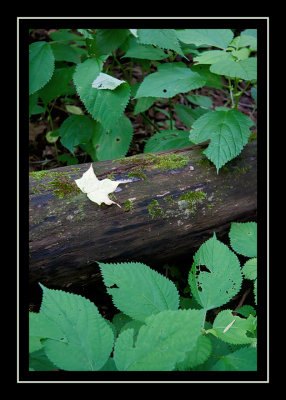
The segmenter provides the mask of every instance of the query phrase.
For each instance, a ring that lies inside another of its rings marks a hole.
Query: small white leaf
[[[116,79],[110,75],[104,73],[100,73],[94,81],[93,80],[92,87],[100,90],[104,89],[108,89],[113,90],[117,87],[123,83],[125,83],[125,81]]]
[[[84,173],[80,179],[75,180],[77,185],[83,193],[86,193],[88,198],[99,205],[102,203],[104,203],[108,205],[115,204],[121,207],[120,205],[109,199],[108,194],[114,192],[120,183],[126,183],[130,181],[128,180],[127,182],[124,180],[113,181],[107,178],[100,181],[96,176],[93,169],[91,164],[90,168]]]

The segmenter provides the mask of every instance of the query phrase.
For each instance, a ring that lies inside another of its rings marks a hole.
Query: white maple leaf
[[[127,183],[131,180],[123,180],[113,181],[107,178],[100,181],[96,176],[93,169],[92,164],[91,164],[90,168],[84,173],[80,179],[75,180],[77,185],[83,193],[86,193],[88,198],[99,205],[102,203],[104,203],[108,205],[115,204],[121,207],[119,204],[109,199],[108,194],[114,192],[120,183]]]

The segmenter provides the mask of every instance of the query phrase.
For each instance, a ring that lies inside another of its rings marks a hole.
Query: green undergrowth
[[[232,222],[229,233],[230,247],[218,240],[215,234],[201,245],[193,257],[185,285],[187,290],[180,290],[171,279],[140,262],[105,263],[98,262],[106,292],[112,299],[115,312],[110,320],[103,317],[96,305],[85,297],[61,290],[50,289],[40,284],[43,294],[39,313],[29,311],[29,335],[30,371],[53,371],[57,370],[76,371],[186,371],[190,373],[189,380],[196,379],[191,371],[257,371],[257,318],[256,314],[257,296],[257,227],[255,222],[241,223]],[[244,280],[249,280],[252,285],[255,305],[240,302],[242,284]],[[179,271],[169,268],[170,276],[176,278]],[[237,255],[243,255],[247,261],[242,263]],[[212,309],[214,317],[209,318]]]

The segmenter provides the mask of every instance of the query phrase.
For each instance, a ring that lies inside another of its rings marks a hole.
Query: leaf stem
[[[126,73],[125,69],[123,68],[121,63],[119,61],[116,56],[116,52],[114,50],[113,55],[114,60],[119,67],[122,72],[125,79],[128,83],[129,85],[129,78]]]
[[[152,125],[157,132],[160,132],[160,128],[144,113],[146,112],[143,112],[141,113],[143,117],[146,121],[147,122]]]

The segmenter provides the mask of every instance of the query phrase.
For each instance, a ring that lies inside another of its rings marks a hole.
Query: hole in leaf
[[[200,271],[203,272],[211,273],[211,271],[204,265],[200,265]]]
[[[118,136],[116,139],[117,143],[118,142],[121,140]]]
[[[163,89],[163,92],[166,93],[168,91],[165,89]]]
[[[115,288],[119,288],[116,284],[112,284],[114,285],[110,286],[111,289]]]
[[[95,150],[99,149],[100,145],[98,143],[95,147]]]

